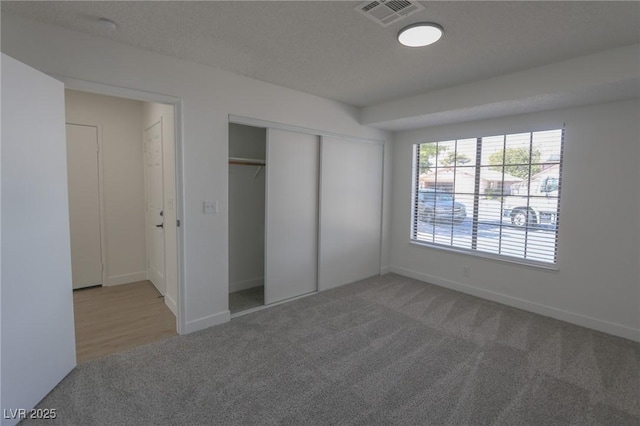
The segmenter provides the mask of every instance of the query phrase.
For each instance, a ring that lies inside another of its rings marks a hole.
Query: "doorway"
[[[73,286],[76,292],[85,292],[81,298],[83,305],[91,304],[86,300],[93,294],[107,301],[109,309],[127,304],[117,297],[143,297],[159,299],[161,303],[153,303],[153,309],[165,309],[173,319],[172,334],[176,334],[179,316],[178,307],[178,249],[176,199],[175,106],[67,89],[65,93],[66,103],[69,193]],[[127,325],[119,325],[119,335],[128,330],[138,334],[140,344],[148,343],[154,327],[141,329],[136,318],[130,315]],[[123,315],[110,309],[112,318],[102,317],[105,331],[116,329],[114,319]],[[159,335],[167,336],[167,317],[162,317]],[[130,288],[147,286],[153,291],[125,291]],[[91,318],[79,313],[76,305],[76,316],[90,322]],[[92,340],[100,341],[100,337],[89,333],[82,333]],[[139,305],[150,306],[153,300],[141,301]],[[76,322],[76,337],[80,338],[78,331],[82,326]],[[77,341],[77,347],[86,346],[86,342]],[[131,347],[136,346],[134,338]]]

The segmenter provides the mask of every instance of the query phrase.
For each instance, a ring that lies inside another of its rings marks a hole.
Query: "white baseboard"
[[[186,334],[201,330],[230,321],[230,312],[231,311],[227,310],[222,312],[190,321],[187,321],[182,334]]]
[[[176,318],[178,317],[177,309],[177,305],[176,301],[167,294],[165,294],[164,298],[166,306],[169,308]]]
[[[613,335],[640,342],[640,329],[636,329],[623,325],[602,320],[571,312],[545,305],[475,287],[419,272],[395,266],[391,266],[388,271],[404,276],[432,284],[469,294],[482,298],[560,320]]]
[[[384,275],[390,273],[392,267],[390,266],[382,266],[380,269],[380,275]]]
[[[264,277],[253,279],[229,284],[229,293],[235,292],[251,288],[263,286],[264,284]]]
[[[323,283],[318,282],[318,292],[321,292],[329,290],[360,281],[370,279],[376,277],[378,277],[383,274],[380,272],[373,275],[358,278],[354,280],[350,278],[348,282],[343,282]]]
[[[131,283],[134,282],[142,281],[147,279],[146,271],[141,272],[111,276],[108,276],[104,285],[107,286],[112,286]]]

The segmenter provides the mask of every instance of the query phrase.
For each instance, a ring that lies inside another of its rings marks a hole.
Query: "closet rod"
[[[240,165],[244,165],[263,166],[267,164],[264,160],[256,159],[234,158],[232,157],[230,158],[229,159],[229,164]]]

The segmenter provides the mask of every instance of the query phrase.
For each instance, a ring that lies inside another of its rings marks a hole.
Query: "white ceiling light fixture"
[[[421,22],[423,23],[418,23],[407,26],[400,30],[398,34],[398,41],[403,45],[409,47],[424,47],[433,44],[441,38],[443,34],[443,29],[439,24],[428,22]]]
[[[117,24],[113,21],[109,19],[102,17],[97,20],[100,26],[105,29],[111,31],[112,31],[116,30],[117,26]]]

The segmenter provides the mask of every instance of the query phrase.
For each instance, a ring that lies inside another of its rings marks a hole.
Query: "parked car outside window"
[[[420,189],[418,193],[418,220],[425,222],[448,222],[459,223],[463,222],[466,217],[466,208],[465,204],[455,201],[451,194],[445,191],[437,190],[431,189]]]

